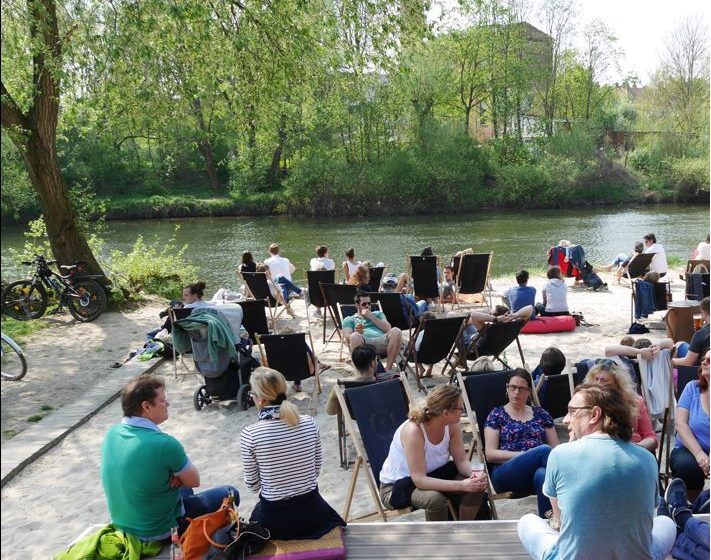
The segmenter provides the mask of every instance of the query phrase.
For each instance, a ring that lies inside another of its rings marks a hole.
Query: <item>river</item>
[[[406,255],[419,253],[425,246],[431,246],[444,262],[457,250],[471,246],[476,252],[494,252],[492,271],[495,276],[514,273],[519,268],[540,268],[545,265],[548,248],[562,238],[583,246],[588,260],[593,263],[609,263],[618,253],[629,251],[633,243],[649,232],[654,233],[669,255],[685,261],[696,246],[709,233],[709,208],[704,206],[658,205],[631,209],[619,208],[513,211],[484,210],[480,213],[448,215],[438,214],[400,217],[311,219],[280,216],[176,219],[109,222],[105,250],[107,254],[114,249],[129,251],[139,234],[148,242],[161,247],[173,234],[178,245],[189,244],[185,256],[199,267],[202,278],[207,281],[210,295],[219,286],[237,287],[235,272],[243,250],[250,249],[258,260],[266,258],[269,243],[280,243],[282,253],[296,265],[296,280],[304,284],[306,268],[316,245],[325,244],[339,267],[347,247],[355,247],[357,259],[386,263],[389,271],[400,272],[406,270]],[[24,274],[13,267],[7,249],[22,246],[24,227],[2,227],[2,275],[5,281]]]

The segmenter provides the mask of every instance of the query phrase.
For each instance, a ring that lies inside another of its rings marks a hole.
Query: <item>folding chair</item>
[[[247,331],[252,342],[256,344],[257,340],[256,335],[270,334],[266,312],[268,304],[266,299],[258,299],[256,300],[248,300],[237,302],[242,307],[243,313],[242,325]]]
[[[573,376],[568,372],[555,375],[542,375],[535,389],[540,405],[544,409],[554,418],[561,418],[567,415],[567,408],[572,396],[574,389],[574,383]]]
[[[262,299],[267,301],[270,316],[272,324],[272,330],[276,331],[276,321],[283,312],[287,310],[293,314],[288,302],[284,300],[283,295],[279,286],[277,286],[277,294],[276,299],[272,294],[267,281],[266,273],[260,272],[244,272],[240,273],[250,295],[253,299]]]
[[[184,375],[189,375],[193,373],[185,363],[183,357],[184,353],[178,353],[175,348],[175,344],[171,344],[173,356],[174,374],[174,378],[178,380],[178,361],[185,371]],[[177,321],[187,318],[191,313],[194,308],[177,308],[169,307],[168,314],[169,319],[172,325],[175,325]]]
[[[415,366],[414,372],[406,360],[406,367],[414,374],[419,390],[425,391],[419,371],[420,364],[436,364],[444,360],[442,374],[446,373],[447,368],[455,369],[452,359],[466,324],[466,318],[460,317],[449,317],[451,318],[432,319],[426,320],[421,318],[417,329],[410,339],[405,355],[408,360],[414,362]],[[423,334],[419,349],[414,348],[421,332]]]
[[[698,366],[676,366],[677,374],[677,378],[675,386],[675,398],[678,399],[688,383],[698,379]]]
[[[711,272],[711,261],[707,260],[688,260],[686,267],[686,271],[685,271],[687,275],[692,273],[695,268],[699,265],[702,265],[706,267],[707,271]]]
[[[378,302],[382,310],[391,326],[399,328],[404,332],[408,332],[411,334],[413,318],[411,313],[404,315],[401,300],[401,294],[393,292],[369,292],[371,302]]]
[[[348,455],[347,438],[348,432],[346,428],[343,412],[339,405],[339,410],[336,416],[339,442],[339,446],[340,464],[342,468],[347,469],[350,463],[348,459]],[[338,386],[344,390],[371,385],[377,382],[374,380],[350,380],[338,379],[337,382]],[[352,410],[349,409],[351,416],[353,416]]]
[[[687,300],[694,300],[699,301],[709,296],[709,284],[711,275],[708,273],[688,273],[684,279],[686,284],[685,291],[685,296]]]
[[[482,356],[491,356],[496,360],[503,364],[507,369],[511,369],[509,365],[501,356],[509,345],[516,342],[521,360],[522,366],[526,367],[525,360],[518,336],[527,321],[521,320],[516,321],[497,323],[487,323],[485,327],[470,342],[469,346],[460,357],[460,361],[465,362],[470,359],[474,360]],[[452,381],[454,376],[454,371],[452,374]]]
[[[370,269],[369,292],[379,292],[381,284],[384,273],[387,267],[383,266],[381,267],[374,267]]]
[[[411,398],[408,385],[404,380],[390,380],[362,387],[344,389],[337,385],[335,389],[343,415],[346,429],[351,435],[357,454],[342,516],[347,523],[354,520],[349,515],[359,474],[362,467],[374,503],[377,511],[354,519],[363,520],[380,517],[382,521],[412,511],[411,508],[393,511],[387,510],[380,499],[379,490],[379,475],[388,453],[395,432],[400,425],[407,420]]]
[[[301,333],[257,335],[257,341],[263,365],[279,371],[288,382],[300,383],[301,381],[312,377],[310,360],[313,360],[313,370],[314,386],[309,410],[316,414],[317,395],[321,393],[321,387],[318,368],[318,358],[313,350],[314,346],[309,332]],[[306,339],[307,334],[309,338],[310,346],[307,346]]]
[[[358,309],[355,304],[352,302],[343,304],[339,303],[336,304],[338,321],[337,326],[339,333],[341,343],[339,351],[339,361],[342,361],[342,355],[343,345],[347,342],[341,332],[343,321],[345,318],[356,314]],[[379,302],[371,302],[371,311],[381,311]]]
[[[347,304],[353,304],[357,288],[348,284],[322,283],[320,284],[324,302],[334,324],[334,330],[329,337],[327,342],[326,337],[326,322],[324,319],[323,332],[323,344],[330,342],[335,334],[341,336],[340,332],[341,326],[337,305],[338,303]]]
[[[671,285],[668,281],[651,282],[654,297],[655,311],[667,310],[668,306],[667,303],[671,301]],[[637,320],[635,311],[636,303],[637,293],[643,284],[639,284],[645,281],[639,279],[637,280],[631,280],[631,286],[632,290],[631,295],[631,304],[630,311],[631,323]]]
[[[489,281],[490,268],[493,257],[493,252],[481,254],[465,254],[458,258],[459,261],[456,278],[456,292],[459,294],[484,294],[485,303],[490,307],[492,306],[492,292]]]
[[[496,407],[505,405],[507,401],[506,392],[507,377],[511,371],[502,371],[490,373],[463,376],[461,372],[457,372],[457,381],[460,388],[468,417],[473,429],[479,461],[484,465],[489,481],[489,500],[493,519],[498,519],[495,503],[496,500],[505,499],[518,499],[528,496],[511,492],[497,493],[492,485],[490,473],[491,466],[486,460],[484,436],[484,429],[486,420],[490,412]],[[470,451],[470,458],[473,453],[474,447]],[[535,391],[532,396],[535,402]]]
[[[309,270],[307,273],[307,285],[310,305],[306,304],[307,319],[310,324],[309,308],[311,304],[321,310],[325,328],[326,312],[326,305],[323,293],[320,286],[321,283],[335,284],[335,270],[323,270],[313,271]]]
[[[632,281],[643,276],[649,268],[649,267],[654,256],[652,253],[643,253],[637,255],[631,259],[627,267],[627,271],[622,276],[622,278],[626,278]]]
[[[414,286],[414,292],[416,297],[420,299],[435,299],[439,300],[440,296],[439,280],[437,272],[437,268],[439,260],[438,256],[409,256],[409,266]]]

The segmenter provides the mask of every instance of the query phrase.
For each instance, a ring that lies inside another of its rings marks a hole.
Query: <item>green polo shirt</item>
[[[102,445],[101,478],[112,523],[125,532],[141,537],[154,537],[169,532],[182,512],[178,489],[172,489],[169,484],[170,477],[185,468],[189,461],[182,445],[173,437],[157,429],[132,426],[121,422],[109,429]]]

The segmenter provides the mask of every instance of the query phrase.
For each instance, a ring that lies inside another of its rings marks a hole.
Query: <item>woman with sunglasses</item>
[[[684,389],[678,401],[675,424],[677,433],[675,447],[670,456],[670,466],[674,478],[681,478],[686,485],[690,499],[693,500],[703,488],[705,480],[709,475],[709,360],[711,352],[707,351],[702,360],[697,380],[689,382]]]
[[[494,465],[491,476],[493,485],[497,492],[511,492],[537,495],[539,517],[543,517],[551,508],[550,500],[542,492],[548,457],[551,451],[559,442],[552,417],[545,409],[528,404],[533,389],[530,375],[525,369],[517,368],[509,374],[506,386],[508,401],[506,405],[494,408],[487,417],[484,433],[486,454],[486,460]]]
[[[305,415],[299,415],[297,407],[286,400],[287,383],[282,374],[272,369],[260,367],[253,372],[250,379],[251,396],[257,406],[259,421],[243,429],[240,436],[240,449],[245,482],[250,489],[259,493],[259,501],[252,512],[250,520],[262,523],[269,530],[273,539],[317,539],[336,527],[346,525],[342,519],[318,493],[318,480],[322,463],[322,452],[319,430],[313,418]]]
[[[381,498],[387,509],[398,509],[411,506],[425,511],[426,521],[448,521],[449,500],[458,505],[459,520],[474,520],[477,514],[488,483],[486,473],[473,471],[465,453],[460,425],[460,419],[464,408],[460,389],[451,385],[440,385],[431,390],[423,407],[411,407],[408,419],[396,430],[386,459],[380,473],[381,486],[380,491]]]
[[[584,380],[585,384],[610,385],[622,391],[626,395],[628,402],[636,402],[637,405],[633,411],[633,433],[630,441],[652,452],[656,450],[658,443],[657,437],[652,425],[648,410],[643,398],[636,391],[629,370],[612,359],[597,359],[595,364],[588,372]]]

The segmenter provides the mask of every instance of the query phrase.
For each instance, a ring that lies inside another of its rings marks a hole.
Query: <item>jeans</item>
[[[235,500],[235,505],[239,504],[239,493],[237,489],[231,486],[228,485],[212,488],[196,494],[193,489],[182,487],[178,489],[181,497],[184,509],[183,517],[178,518],[178,526],[181,533],[184,531],[188,524],[187,518],[193,519],[199,516],[216,511],[221,505],[223,500],[231,489]]]
[[[544,517],[545,513],[550,510],[552,506],[548,497],[543,494],[543,486],[547,461],[552,448],[548,445],[541,445],[527,451],[522,454],[496,466],[492,474],[492,483],[497,492],[513,492],[523,494],[537,493],[537,499],[539,516]]]
[[[700,490],[704,487],[705,478],[703,473],[692,453],[685,447],[672,449],[670,460],[670,466],[672,474],[674,478],[680,478],[684,481],[687,488],[691,490]]]
[[[518,521],[518,534],[524,548],[534,560],[542,560],[546,554],[556,543],[560,535],[557,531],[550,527],[548,521],[532,514],[526,514]],[[653,560],[664,560],[668,555],[673,547],[676,536],[676,526],[670,518],[665,516],[654,517],[652,533],[652,548],[651,552]],[[600,535],[602,549],[606,535]]]
[[[709,523],[700,520],[692,517],[687,521],[683,530],[679,535],[672,550],[673,557],[679,560],[705,560],[709,558]]]
[[[283,295],[285,301],[289,301],[289,293],[293,292],[301,295],[302,289],[295,285],[292,281],[285,277],[281,275],[277,275],[275,279],[276,284],[277,284],[281,287]]]

